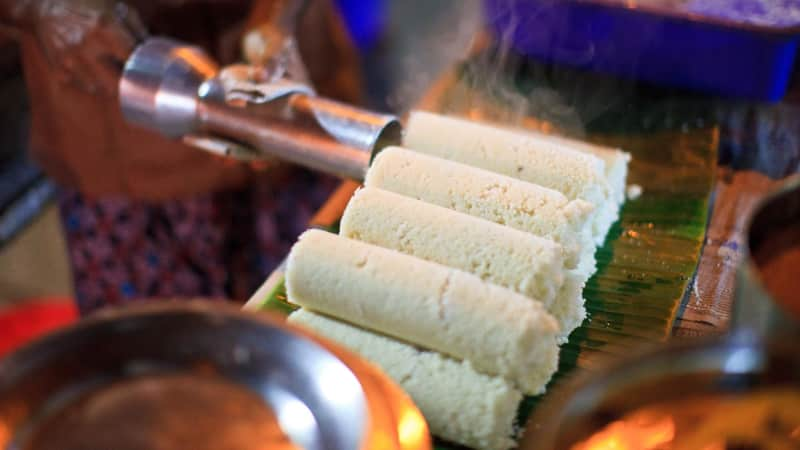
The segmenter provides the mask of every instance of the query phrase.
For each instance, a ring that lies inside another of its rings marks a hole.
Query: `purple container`
[[[388,8],[389,6],[387,0],[337,0],[337,4],[343,16],[349,31],[355,43],[361,51],[368,51],[377,43],[386,27]]]
[[[781,100],[787,90],[800,36],[800,0],[729,0],[662,1],[578,0],[485,0],[485,11],[489,27],[500,39],[507,40],[515,51],[527,56],[598,72],[607,73],[664,85],[691,89],[717,95],[767,101]],[[774,12],[776,5],[785,9],[784,14]]]

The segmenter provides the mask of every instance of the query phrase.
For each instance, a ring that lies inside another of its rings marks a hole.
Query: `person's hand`
[[[245,33],[242,40],[242,53],[248,64],[265,67],[266,72],[277,78],[285,77],[299,82],[308,83],[321,95],[352,103],[358,103],[362,100],[360,67],[357,51],[332,0],[256,0],[245,27]]]
[[[309,0],[273,0],[264,2],[256,2],[248,22],[247,31],[242,39],[242,52],[245,59],[249,64],[265,67],[266,71],[271,74],[277,79],[288,78],[307,84],[311,82],[308,77],[307,71],[299,51],[298,44],[295,38],[296,28],[301,18],[307,10]]]
[[[146,30],[135,11],[123,2],[112,0],[40,0],[33,5],[29,32],[33,33],[59,80],[90,93],[115,94],[122,66],[138,42],[145,38]]]
[[[248,31],[242,39],[242,52],[247,62],[253,65],[263,67],[265,72],[270,74],[273,79],[287,78],[304,83],[310,83],[305,66],[299,52],[297,43],[293,35],[285,34],[272,24],[266,23]]]

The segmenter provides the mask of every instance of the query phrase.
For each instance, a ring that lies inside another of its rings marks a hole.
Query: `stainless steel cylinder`
[[[745,329],[758,334],[773,334],[800,328],[800,267],[783,267],[779,269],[769,264],[783,252],[794,252],[800,255],[800,175],[787,180],[775,191],[768,195],[757,205],[747,223],[745,231],[745,243],[740,264],[737,271],[734,311],[732,326],[736,329]],[[765,280],[778,274],[770,272],[776,270],[785,270],[785,276],[781,278],[786,284],[778,287],[783,293],[771,292],[769,284]],[[792,306],[785,302],[793,302]]]
[[[197,127],[198,89],[204,82],[213,78],[220,69],[201,49],[163,38],[154,38],[145,42],[134,51],[126,63],[119,85],[119,98],[123,117],[131,123],[156,131],[170,138],[179,138],[194,131]]]
[[[196,132],[245,144],[264,155],[326,173],[356,180],[363,180],[374,153],[384,147],[400,141],[400,125],[393,117],[367,113],[347,105],[302,93],[287,95],[284,99],[275,100],[273,104],[242,108],[232,106],[216,101],[199,102]]]
[[[236,101],[228,101],[225,85],[218,77],[219,70],[215,63],[200,50],[168,39],[154,38],[139,46],[126,63],[120,83],[120,103],[124,117],[131,123],[156,131],[170,138],[198,137],[230,143],[231,148],[243,146],[252,149],[254,154],[286,161],[337,176],[362,180],[375,152],[386,146],[399,143],[401,127],[396,117],[369,111],[315,96],[310,89],[288,83],[266,87],[264,91],[239,93]],[[252,102],[240,100],[249,96]]]

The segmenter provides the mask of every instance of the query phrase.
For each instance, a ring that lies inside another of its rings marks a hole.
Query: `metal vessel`
[[[519,448],[526,450],[550,450],[571,449],[628,414],[643,408],[677,400],[690,400],[707,396],[721,395],[730,398],[742,398],[752,393],[783,389],[794,390],[800,394],[800,341],[796,334],[767,339],[757,337],[749,333],[737,333],[732,335],[686,341],[676,341],[664,346],[656,346],[611,365],[597,372],[587,373],[556,388],[538,408],[527,425]],[[672,448],[666,445],[656,448]]]
[[[386,146],[400,143],[401,126],[396,117],[366,110],[317,96],[311,87],[306,84],[270,71],[269,67],[233,66],[222,69],[200,49],[167,38],[151,38],[136,48],[126,63],[119,84],[120,105],[124,116],[130,123],[159,132],[169,138],[182,139],[188,144],[216,153],[243,159],[275,158],[340,177],[362,180],[375,152]]]
[[[539,60],[572,66],[580,69],[710,94],[759,101],[775,102],[781,100],[789,89],[800,37],[796,1],[679,0],[487,0],[483,2],[489,30],[503,46],[511,48],[516,52]],[[769,10],[785,11],[783,15],[765,14],[772,17],[758,17]]]
[[[110,442],[115,449],[262,449],[266,448],[426,450],[431,448],[426,421],[407,396],[378,369],[349,352],[270,315],[246,313],[222,304],[190,303],[151,304],[104,313],[41,339],[0,361],[0,448],[25,450],[107,448]]]
[[[764,268],[760,267],[755,257],[765,248],[771,238],[777,238],[777,233],[791,228],[800,229],[800,175],[788,179],[775,190],[759,202],[746,224],[744,246],[741,261],[737,270],[733,323],[734,328],[745,329],[758,334],[772,334],[794,329],[800,329],[800,320],[783,305],[768,291],[762,276]],[[795,268],[795,272],[800,274],[800,268]],[[788,241],[783,245],[791,245]],[[800,285],[800,279],[795,284]]]

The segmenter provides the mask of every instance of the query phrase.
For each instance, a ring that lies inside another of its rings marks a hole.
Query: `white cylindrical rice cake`
[[[592,205],[582,200],[569,200],[557,191],[492,172],[398,147],[387,147],[376,156],[366,176],[365,186],[383,189],[504,225],[555,241],[563,247],[565,266],[571,269],[576,267],[588,277],[595,271],[595,247],[591,231],[591,221]]]
[[[440,437],[469,447],[492,450],[505,450],[516,445],[513,438],[515,417],[523,395],[504,379],[478,373],[470,364],[453,360],[435,352],[421,351],[405,343],[326,317],[301,309],[289,315],[288,321],[302,326],[349,349],[379,367],[411,397],[426,419],[433,434]]]
[[[593,155],[570,149],[564,146],[535,139],[525,133],[467,120],[420,111],[415,111],[410,114],[403,139],[403,145],[414,150],[481,168],[533,183],[562,192],[567,198],[586,200],[595,206],[592,231],[595,242],[603,242],[611,226],[618,218],[619,206],[613,198],[613,192],[605,176],[605,164],[603,160]]]
[[[553,241],[429,203],[376,188],[366,187],[357,191],[350,200],[340,222],[340,234],[346,237],[391,249],[473,274],[485,281],[499,285],[540,301],[549,309],[561,289],[564,279],[564,265],[561,246]]]
[[[557,339],[559,343],[563,343],[567,341],[569,336],[575,329],[581,325],[586,317],[585,300],[582,293],[586,283],[586,277],[576,271],[566,271],[564,281],[558,294],[557,299],[547,310],[555,317],[559,324],[561,332]]]
[[[631,154],[616,148],[607,147],[565,137],[546,134],[528,130],[523,131],[530,134],[533,138],[562,145],[568,148],[582,152],[591,154],[603,160],[605,164],[605,175],[613,192],[614,200],[620,205],[624,204],[626,197],[626,187],[628,170],[628,166],[631,159]]]
[[[287,260],[286,283],[288,300],[297,305],[434,350],[468,361],[478,370],[487,374],[503,376],[528,394],[541,393],[557,368],[559,328],[557,322],[540,303],[508,289],[484,282],[474,275],[408,255],[319,230],[309,230],[302,235],[292,249]]]

